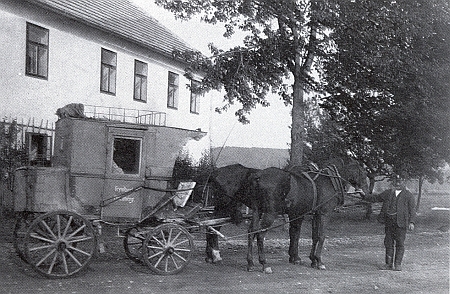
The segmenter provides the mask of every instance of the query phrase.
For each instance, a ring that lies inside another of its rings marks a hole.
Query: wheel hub
[[[67,245],[65,241],[58,241],[56,245],[57,249],[59,252],[63,252],[67,249]]]

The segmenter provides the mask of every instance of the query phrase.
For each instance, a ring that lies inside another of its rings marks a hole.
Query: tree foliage
[[[156,3],[171,11],[179,18],[188,19],[195,15],[201,15],[201,19],[208,23],[223,22],[226,28],[225,36],[231,35],[237,29],[247,33],[242,46],[237,46],[225,52],[211,45],[212,58],[206,58],[197,52],[179,52],[177,55],[190,62],[188,71],[201,71],[206,74],[202,82],[203,90],[216,89],[225,89],[224,105],[220,110],[226,109],[237,101],[242,107],[235,113],[241,122],[248,122],[246,115],[258,104],[266,106],[270,104],[266,99],[268,93],[277,93],[288,104],[292,104],[291,153],[291,164],[300,166],[303,152],[305,113],[304,92],[317,88],[317,81],[313,77],[311,69],[315,58],[326,53],[328,40],[322,21],[329,12],[320,1],[302,1],[284,0],[280,1],[262,0],[211,1],[157,0]]]
[[[173,12],[178,18],[187,19],[199,14],[203,21],[214,24],[220,22],[225,26],[225,37],[237,30],[248,32],[242,44],[224,52],[210,44],[212,59],[197,52],[178,52],[174,55],[189,62],[188,75],[197,70],[206,73],[200,90],[225,89],[224,105],[219,111],[226,109],[232,104],[239,103],[242,107],[235,113],[241,122],[248,122],[246,115],[258,104],[268,106],[267,93],[277,93],[287,104],[292,104],[291,165],[301,165],[307,125],[305,93],[315,91],[323,95],[321,106],[330,115],[330,121],[316,129],[308,129],[309,140],[325,139],[322,130],[330,131],[327,148],[339,146],[342,154],[351,155],[365,164],[372,175],[394,173],[409,177],[425,176],[436,180],[439,168],[445,161],[450,162],[449,58],[450,52],[449,5],[446,0],[362,0],[356,1],[322,0],[299,1],[241,0],[232,1],[220,0],[157,0],[156,3]],[[312,144],[314,152],[320,151]],[[327,149],[322,149],[323,157]]]
[[[329,94],[324,100],[323,107],[328,110],[334,120],[340,122],[351,141],[358,157],[374,172],[387,172],[386,164],[393,168],[390,172],[409,178],[425,176],[431,181],[440,178],[439,169],[446,162],[450,162],[450,25],[449,3],[444,0],[367,1],[343,1],[339,3],[340,13],[336,17],[336,25],[331,34],[336,50],[326,61],[325,66],[326,81],[325,90]]]

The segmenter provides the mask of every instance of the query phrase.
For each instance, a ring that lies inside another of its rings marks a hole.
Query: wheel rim
[[[183,270],[190,261],[191,255],[194,250],[193,238],[188,231],[179,225],[173,224],[163,224],[152,230],[146,237],[144,244],[143,260],[154,273],[165,275],[176,274]]]
[[[123,244],[124,246],[125,252],[128,257],[129,258],[135,262],[139,263],[142,262],[143,250],[142,251],[144,240],[145,242],[145,232],[141,230],[141,229],[137,227],[134,227],[129,229],[125,232],[125,236]]]
[[[25,247],[26,259],[33,267],[39,273],[49,277],[68,277],[78,272],[87,266],[96,252],[97,244],[95,233],[91,224],[78,214],[66,211],[58,211],[42,215],[32,222],[25,236]]]

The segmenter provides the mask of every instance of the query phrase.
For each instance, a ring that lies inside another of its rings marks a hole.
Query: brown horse
[[[286,198],[286,204],[290,222],[289,234],[290,238],[289,255],[289,262],[296,264],[301,262],[298,253],[298,243],[300,235],[300,231],[303,219],[306,214],[312,214],[312,248],[309,257],[311,261],[311,266],[318,269],[327,269],[322,261],[322,251],[325,239],[324,229],[330,212],[344,203],[344,196],[350,184],[357,190],[361,190],[367,193],[368,189],[366,171],[356,162],[351,162],[346,165],[342,163],[335,165],[330,165],[321,170],[304,172],[294,168],[290,173],[291,177],[290,184],[291,188]]]
[[[336,165],[332,165],[322,170],[306,171],[302,168],[294,168],[289,171],[271,167],[263,170],[253,170],[239,165],[235,165],[223,168],[217,175],[222,179],[221,184],[228,200],[227,207],[234,207],[229,204],[238,201],[252,209],[252,218],[248,230],[247,270],[252,271],[254,267],[253,256],[253,242],[256,237],[260,264],[263,266],[263,272],[272,273],[271,269],[267,264],[264,251],[264,240],[265,234],[279,214],[288,213],[290,224],[289,233],[290,237],[289,256],[289,262],[296,264],[300,262],[298,254],[298,243],[302,221],[306,215],[311,214],[313,218],[313,231],[312,235],[313,245],[310,255],[313,267],[320,269],[326,269],[320,257],[324,241],[324,224],[329,212],[343,203],[343,199],[346,188],[351,184],[357,189],[367,190],[366,173],[356,162],[346,165],[339,160]]]
[[[255,169],[249,168],[239,164],[234,164],[219,168],[214,172],[209,181],[212,186],[214,193],[214,217],[231,217],[232,222],[236,224],[240,223],[242,221],[241,204],[247,205],[249,204],[250,186],[251,182],[249,179],[250,175],[259,170]],[[218,242],[218,236],[213,232],[208,231],[206,235],[206,261],[214,263],[221,261]],[[213,229],[220,230],[220,226]]]

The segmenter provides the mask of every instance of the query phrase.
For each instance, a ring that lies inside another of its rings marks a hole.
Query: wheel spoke
[[[45,221],[46,220],[42,220],[41,222],[51,235],[56,241],[57,238],[54,233],[50,228]]]
[[[80,261],[78,261],[78,260],[69,250],[65,249],[65,251],[80,267],[82,267],[82,265]]]
[[[148,257],[148,259],[151,259],[164,253],[162,252],[164,251],[160,251],[158,252],[153,255]]]
[[[176,248],[176,251],[186,252],[190,252],[192,251],[188,248]]]
[[[164,253],[158,260],[155,264],[154,266],[155,268],[158,267],[158,266],[162,260],[165,256]]]
[[[174,243],[182,233],[182,231],[180,231],[172,241],[172,243]]]
[[[73,219],[73,216],[70,216],[65,228],[63,235],[65,237],[67,234],[69,228]]]
[[[40,261],[36,263],[36,266],[39,266],[41,264],[49,257],[54,253],[56,252],[56,249],[53,249],[43,257]]]
[[[67,238],[68,239],[72,238],[74,236],[86,227],[86,224],[84,224],[81,226],[76,230],[70,234]]]
[[[35,247],[30,248],[29,251],[31,252],[33,251],[47,249],[56,247],[53,245],[55,244],[48,244],[50,245],[46,245]]]
[[[185,239],[187,240],[180,241],[180,242],[171,246],[176,247],[187,242],[189,242],[189,240]]]
[[[69,274],[69,272],[66,258],[63,251],[62,253],[61,251],[61,255],[63,262],[64,270],[66,274]]]
[[[75,243],[91,240],[94,238],[91,236],[81,236],[79,237],[78,237],[67,240],[68,243]]]
[[[92,254],[88,252],[82,250],[76,247],[70,246],[69,244],[68,249],[69,249],[73,250],[90,257]]]
[[[57,221],[57,235],[58,239],[61,238],[61,226],[60,219],[60,215],[56,215]]]
[[[57,259],[58,253],[56,252],[51,263],[49,268],[47,272],[49,274],[51,274]]]
[[[170,244],[171,243],[171,239],[170,241],[172,233],[173,229],[174,228],[170,228],[167,240],[167,244]]]
[[[165,272],[168,272],[168,268],[169,258],[168,256],[165,260],[165,266],[164,269],[165,267]]]
[[[44,237],[36,233],[30,233],[30,236],[33,238],[49,243],[54,243],[54,240],[51,240]]]
[[[152,236],[152,239],[159,243],[163,248],[165,244],[164,244],[158,239],[154,236]]]
[[[184,262],[186,262],[186,259],[177,253],[175,251],[173,254],[179,258]]]
[[[176,262],[176,261],[173,256],[170,256],[170,258],[171,258],[176,269],[179,269],[180,268]]]

